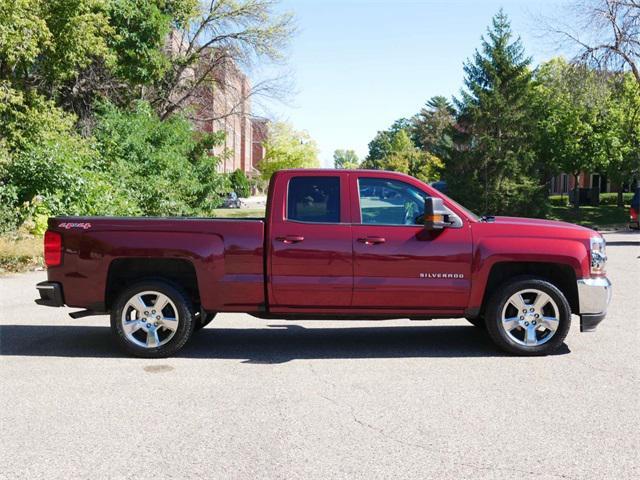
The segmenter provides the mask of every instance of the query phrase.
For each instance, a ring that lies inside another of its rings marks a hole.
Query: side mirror
[[[450,212],[444,207],[442,199],[434,197],[426,197],[425,202],[424,225],[425,229],[430,231],[437,230],[441,230],[450,224],[449,223],[446,218]]]

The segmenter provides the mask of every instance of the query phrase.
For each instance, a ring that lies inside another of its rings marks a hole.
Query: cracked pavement
[[[609,274],[615,290],[608,316],[595,333],[581,334],[576,316],[563,349],[556,355],[538,358],[509,357],[496,351],[484,333],[461,319],[415,322],[407,321],[266,321],[239,314],[223,314],[197,335],[176,358],[156,360],[123,357],[112,340],[107,317],[68,318],[69,310],[35,306],[35,283],[45,278],[43,271],[0,278],[0,479],[150,478],[157,479],[211,478],[362,479],[388,478],[445,479],[615,479],[640,478],[637,447],[640,442],[639,333],[640,234],[608,234]]]

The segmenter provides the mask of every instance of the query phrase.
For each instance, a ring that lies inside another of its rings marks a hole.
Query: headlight
[[[604,274],[606,265],[607,258],[606,253],[606,244],[604,239],[600,236],[593,236],[590,240],[591,262],[591,274],[600,275]]]

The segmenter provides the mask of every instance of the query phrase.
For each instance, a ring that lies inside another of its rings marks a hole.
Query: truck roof
[[[398,176],[410,176],[404,173],[395,171],[380,170],[370,169],[345,169],[323,168],[293,168],[291,169],[285,169],[279,170],[274,174],[282,174],[290,172],[293,173],[301,172],[310,173],[329,173],[333,172],[340,173],[350,173],[359,172],[374,173],[378,174],[383,173]]]

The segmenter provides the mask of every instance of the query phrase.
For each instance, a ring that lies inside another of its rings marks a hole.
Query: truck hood
[[[591,229],[570,223],[558,221],[528,218],[515,217],[497,216],[494,221],[486,222],[479,222],[474,224],[473,229],[478,235],[500,236],[509,237],[534,237],[557,238],[588,240],[589,237],[600,234]]]
[[[502,225],[510,225],[516,227],[522,226],[525,227],[532,227],[555,228],[575,230],[590,234],[594,232],[592,229],[567,222],[551,220],[517,217],[497,216],[494,223]]]

